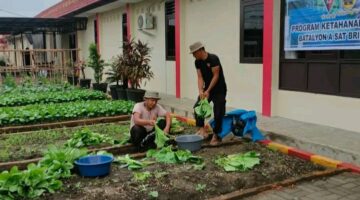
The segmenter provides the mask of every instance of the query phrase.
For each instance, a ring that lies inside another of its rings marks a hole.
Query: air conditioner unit
[[[143,13],[139,15],[138,20],[138,29],[153,29],[154,27],[154,17],[149,13]]]

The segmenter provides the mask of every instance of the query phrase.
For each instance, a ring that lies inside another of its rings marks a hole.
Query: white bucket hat
[[[155,99],[160,100],[161,99],[158,92],[146,91],[145,96],[144,94],[144,99]]]
[[[199,42],[196,42],[191,45],[190,45],[189,49],[190,47],[190,54],[192,54],[198,50],[204,47],[204,46],[201,42],[197,41]]]

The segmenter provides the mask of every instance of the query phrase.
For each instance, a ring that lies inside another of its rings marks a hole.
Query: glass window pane
[[[263,35],[263,4],[256,4],[254,5],[244,6],[244,11],[243,15],[244,19],[244,33],[243,31],[244,37],[243,46],[244,56],[246,58],[257,58],[262,57]]]
[[[343,50],[340,52],[341,58],[346,59],[360,59],[360,50]]]

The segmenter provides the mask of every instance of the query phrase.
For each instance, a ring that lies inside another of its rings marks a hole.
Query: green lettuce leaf
[[[206,98],[201,100],[200,100],[198,104],[195,108],[195,112],[198,117],[206,119],[204,118],[206,118],[210,117],[212,113],[212,109],[210,104]]]
[[[260,161],[259,154],[253,151],[251,151],[244,154],[234,154],[219,158],[215,160],[215,162],[218,166],[223,167],[225,171],[229,172],[238,171],[247,171],[251,169],[256,165],[260,164]]]
[[[164,131],[160,129],[156,124],[155,126],[155,143],[157,146],[157,148],[161,148],[165,146],[165,144],[169,139],[166,135]]]

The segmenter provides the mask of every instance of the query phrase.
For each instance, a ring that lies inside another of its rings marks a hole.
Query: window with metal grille
[[[122,16],[122,38],[123,42],[127,41],[128,37],[127,28],[127,15],[125,12]]]
[[[262,63],[263,45],[263,0],[242,0],[240,3],[240,63]]]
[[[97,43],[98,43],[97,27],[97,21],[95,18],[94,23],[94,36],[95,44],[98,45]]]
[[[166,60],[175,60],[175,4],[174,0],[170,0],[165,2],[165,30],[166,50]]]

